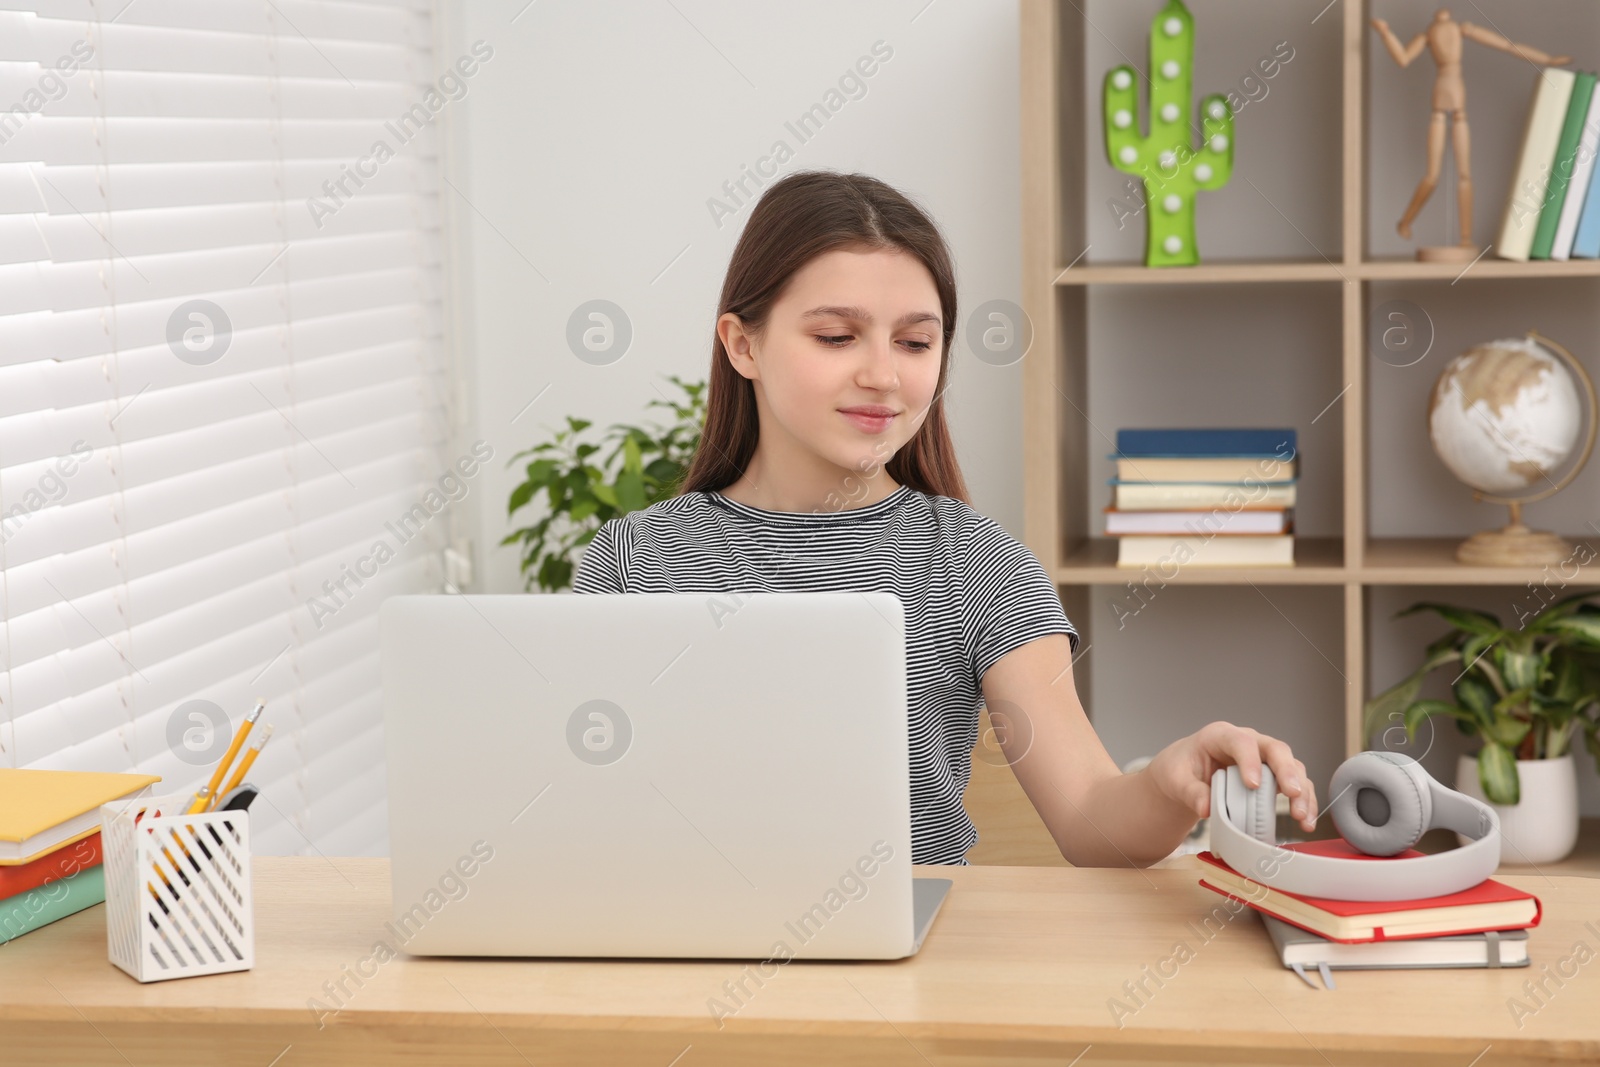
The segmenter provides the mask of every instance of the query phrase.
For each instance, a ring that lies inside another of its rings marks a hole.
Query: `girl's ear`
[[[717,323],[717,331],[730,363],[737,372],[748,379],[759,379],[759,371],[754,355],[756,346],[753,338],[738,315],[730,312],[721,315]]]

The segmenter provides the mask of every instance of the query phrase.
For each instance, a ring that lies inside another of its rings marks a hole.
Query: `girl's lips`
[[[895,415],[886,415],[876,416],[854,411],[845,411],[840,412],[859,429],[867,433],[880,433],[887,429],[894,419]]]

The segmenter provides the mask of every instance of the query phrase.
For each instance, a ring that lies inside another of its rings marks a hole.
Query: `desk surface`
[[[1600,1060],[1600,879],[1504,873],[1502,880],[1540,895],[1545,918],[1530,934],[1531,969],[1336,972],[1337,991],[1315,991],[1279,965],[1254,914],[1229,915],[1222,898],[1197,885],[1193,856],[1165,869],[919,868],[956,882],[921,954],[906,961],[859,963],[793,962],[756,985],[740,962],[427,959],[402,956],[380,964],[358,989],[348,975],[385,935],[389,897],[386,859],[256,858],[257,962],[253,971],[140,985],[107,963],[103,907],[94,908],[0,947],[0,1040],[8,1062],[134,1063],[253,1062],[265,1067],[289,1045],[281,1065],[389,1061],[398,1047],[425,1062],[430,1041],[449,1062],[579,1062],[604,1046],[611,1060],[665,1067],[688,1048],[680,1067],[716,1062],[797,1062],[821,1053],[839,1064],[969,1062],[1050,1057],[1065,1064],[1092,1045],[1088,1060],[1373,1064],[1373,1053],[1464,1067],[1548,1059]],[[723,985],[745,979],[745,1004],[719,1026],[707,1002],[735,1003]],[[212,1045],[191,1059],[175,1043],[201,1031]],[[1549,966],[1542,1006],[1522,986],[1543,976]],[[350,995],[338,1000],[327,991],[342,978]],[[319,1016],[312,998],[341,1009]],[[66,1041],[78,1043],[72,1059],[62,1059]],[[1532,1009],[1515,1019],[1512,1000]]]

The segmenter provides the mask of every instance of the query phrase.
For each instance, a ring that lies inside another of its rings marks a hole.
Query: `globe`
[[[1456,556],[1461,563],[1508,567],[1561,561],[1572,550],[1564,539],[1552,533],[1531,530],[1521,522],[1521,505],[1552,495],[1568,484],[1588,459],[1594,445],[1600,404],[1588,372],[1568,350],[1533,331],[1527,337],[1492,341],[1475,346],[1451,360],[1442,370],[1428,401],[1428,430],[1435,452],[1454,475],[1475,491],[1475,498],[1510,506],[1510,523],[1501,530],[1481,531],[1458,546]],[[1588,425],[1580,457],[1558,481],[1553,475],[1571,457],[1587,416]]]
[[[1562,360],[1530,338],[1491,341],[1474,347],[1451,360],[1441,373],[1429,400],[1429,431],[1434,449],[1451,472],[1466,485],[1490,494],[1515,494],[1546,483],[1571,454],[1582,426],[1583,410],[1576,381]]]

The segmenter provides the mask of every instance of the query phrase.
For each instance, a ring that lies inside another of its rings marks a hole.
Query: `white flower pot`
[[[1573,753],[1569,750],[1564,756],[1552,759],[1516,760],[1520,786],[1520,801],[1514,805],[1490,804],[1500,817],[1502,835],[1502,866],[1532,866],[1559,861],[1569,855],[1575,847],[1579,828],[1578,791]],[[1476,756],[1459,757],[1456,786],[1457,791],[1489,803],[1479,784]],[[1458,841],[1464,845],[1470,840],[1457,833]]]

